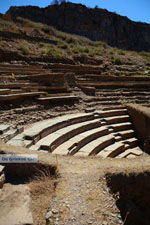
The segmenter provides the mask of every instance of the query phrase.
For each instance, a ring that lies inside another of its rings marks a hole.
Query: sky
[[[108,11],[115,12],[121,15],[126,16],[130,19],[136,21],[145,22],[150,23],[150,0],[91,0],[79,0],[81,1],[75,0],[69,1],[76,3],[80,3],[92,8],[93,7],[97,6],[96,5],[100,8],[107,9]],[[37,6],[44,7],[51,4],[51,0],[0,0],[0,13],[4,13],[8,10],[10,6],[17,6],[32,5]]]

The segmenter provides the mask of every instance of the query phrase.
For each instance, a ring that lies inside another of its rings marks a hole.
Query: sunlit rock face
[[[150,51],[150,24],[142,23],[138,22],[134,22],[125,17],[107,11],[107,10],[95,8],[93,9],[88,8],[80,4],[64,3],[60,5],[52,5],[45,8],[33,7],[34,6],[20,7],[11,7],[7,13],[14,17],[23,17],[37,22],[41,22],[55,27],[58,29],[66,32],[80,35],[85,36],[95,41],[103,41],[108,43],[109,45],[118,47],[123,49],[141,51]]]

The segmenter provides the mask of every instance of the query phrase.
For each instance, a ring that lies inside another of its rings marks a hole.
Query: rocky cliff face
[[[114,13],[111,13],[106,10],[100,9],[91,9],[84,6],[80,4],[66,3],[62,3],[64,4],[50,6],[43,8],[29,6],[25,7],[11,7],[7,13],[13,17],[23,17],[29,19],[33,21],[44,23],[55,27],[60,30],[71,33],[80,35],[85,36],[92,40],[97,41],[103,41],[108,43],[109,45],[124,49],[130,50],[143,51],[150,51],[150,24],[135,22],[130,20],[126,17],[121,16]]]

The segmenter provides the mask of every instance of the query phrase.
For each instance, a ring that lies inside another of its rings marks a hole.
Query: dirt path
[[[57,186],[55,194],[52,197],[50,204],[49,213],[54,212],[50,218],[50,224],[68,225],[72,224],[77,225],[82,225],[91,224],[93,225],[122,224],[122,222],[119,217],[118,210],[115,205],[114,201],[110,196],[107,188],[106,187],[104,178],[100,176],[98,165],[93,162],[89,162],[85,159],[80,163],[70,158],[64,164],[60,164],[58,167],[61,177]]]
[[[40,162],[51,165],[56,165],[60,176],[56,181],[54,190],[50,183],[47,193],[44,191],[38,201],[35,201],[33,213],[35,225],[44,225],[46,212],[49,206],[48,215],[49,221],[46,225],[86,225],[90,224],[95,225],[116,225],[123,224],[119,211],[115,203],[115,197],[110,194],[105,181],[105,175],[108,173],[114,174],[121,173],[128,175],[130,173],[142,173],[150,170],[150,157],[141,157],[134,159],[126,160],[128,159],[101,159],[97,157],[85,157],[58,156],[43,152],[38,152],[34,151],[34,153],[38,153]],[[0,147],[1,150],[6,152],[33,153],[33,151],[23,148],[17,148],[14,146],[2,145]],[[38,192],[35,198],[39,196]],[[37,213],[41,212],[41,214]]]

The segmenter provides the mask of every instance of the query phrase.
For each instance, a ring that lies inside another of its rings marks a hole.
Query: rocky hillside
[[[30,6],[24,7],[11,7],[6,13],[14,17],[22,17],[38,22],[53,26],[60,30],[70,33],[85,36],[94,41],[103,41],[112,46],[114,46],[122,49],[140,51],[150,51],[150,25],[145,23],[134,22],[125,17],[107,11],[99,8],[92,9],[80,4],[64,3],[60,5],[51,5],[45,8],[42,8]]]

